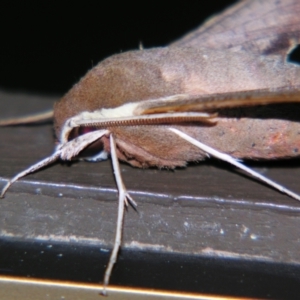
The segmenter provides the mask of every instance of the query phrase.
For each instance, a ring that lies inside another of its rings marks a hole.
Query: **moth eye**
[[[75,127],[77,128],[73,128],[68,137],[68,141],[70,141],[76,138],[77,137],[90,132],[97,130],[97,128],[93,127]]]

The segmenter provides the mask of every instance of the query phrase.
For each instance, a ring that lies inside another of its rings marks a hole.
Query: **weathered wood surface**
[[[300,203],[236,172],[225,164],[208,161],[188,168],[173,171],[152,169],[148,170],[136,169],[121,163],[122,173],[126,186],[138,204],[137,212],[129,207],[126,214],[122,249],[133,251],[137,256],[142,253],[160,253],[170,255],[170,262],[173,254],[183,254],[186,260],[204,259],[208,261],[212,258],[236,265],[237,262],[262,262],[269,266],[283,264],[292,267],[294,271],[289,280],[299,286],[300,254]],[[2,245],[9,243],[35,242],[64,245],[68,247],[96,247],[108,257],[107,251],[113,244],[117,211],[117,194],[110,161],[98,163],[76,162],[70,165],[58,163],[18,181],[0,202],[0,237]],[[2,187],[6,180],[29,165],[50,154],[54,146],[54,139],[51,124],[0,128],[1,141],[0,154],[0,182]],[[37,112],[51,107],[55,98],[35,95],[17,94],[0,92],[0,108],[1,118]],[[256,168],[267,176],[300,193],[299,182],[300,172],[299,161],[295,160],[288,162],[259,164]],[[0,259],[2,274],[22,274],[22,266],[8,272],[4,261],[9,260],[10,253],[2,254]],[[99,264],[97,280],[101,280],[104,265]],[[278,269],[273,275],[277,272],[279,277],[286,277],[283,267]],[[129,269],[131,265],[123,261],[119,263]],[[81,274],[88,282],[90,274]],[[173,289],[180,289],[180,285],[175,284]],[[112,283],[118,283],[113,274]],[[146,264],[141,266],[147,272]],[[133,281],[131,285],[139,284]]]

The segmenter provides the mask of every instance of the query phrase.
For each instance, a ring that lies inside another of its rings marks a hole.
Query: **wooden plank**
[[[229,271],[234,273],[233,269],[251,274],[252,263],[260,265],[259,271],[271,272],[273,276],[285,277],[289,274],[289,279],[296,287],[299,283],[300,245],[300,206],[298,202],[236,172],[225,164],[212,161],[173,171],[152,169],[148,170],[136,169],[121,163],[121,168],[126,186],[138,204],[137,212],[129,207],[125,217],[124,238],[122,247],[125,261],[117,263],[116,274],[111,278],[114,284],[146,285],[138,276],[135,281],[129,281],[127,273],[119,269],[118,264],[127,270],[138,256],[145,254],[140,266],[132,266],[137,270],[147,272],[147,256],[162,254],[163,261],[169,259],[171,263],[179,263],[184,270],[185,262],[192,267],[191,261],[198,261],[200,269],[213,259],[218,264],[227,265]],[[72,247],[97,248],[102,256],[93,280],[101,280],[106,260],[113,242],[117,210],[117,196],[110,161],[98,163],[78,162],[70,163],[58,163],[25,178],[15,184],[0,203],[0,239],[3,247],[7,242],[16,244],[41,243],[43,249],[50,245],[63,245],[65,250]],[[6,179],[52,152],[54,145],[54,139],[51,124],[0,128],[1,143],[0,152],[0,182],[2,187]],[[14,116],[49,108],[56,99],[51,97],[16,94],[0,92],[0,107],[1,117]],[[269,163],[254,165],[256,169],[300,194],[298,179],[300,174],[299,162],[295,160],[282,163]],[[205,287],[198,283],[186,285],[173,281],[173,289],[199,290],[219,292],[216,283],[208,281]],[[5,256],[1,255],[0,268],[2,274],[22,274],[22,265],[8,272],[4,261],[14,254],[6,248]],[[196,275],[178,271],[176,278],[192,280]],[[231,284],[237,285],[234,279],[231,283],[225,270],[223,274],[209,273],[221,282],[225,274]],[[159,266],[151,266],[162,276],[169,276],[171,280],[175,274],[165,274]],[[197,281],[208,280],[205,275],[197,274]],[[90,274],[81,274],[80,280],[89,280]],[[46,276],[60,279],[59,270],[57,275],[49,275],[44,269]],[[72,277],[77,267],[69,270],[70,278],[76,280]],[[231,286],[229,282],[226,293],[229,294]],[[164,288],[172,289],[172,284],[167,284]],[[43,260],[41,253],[37,258]],[[148,263],[154,261],[149,258]]]

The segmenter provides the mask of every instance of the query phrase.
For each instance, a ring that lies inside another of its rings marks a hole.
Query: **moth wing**
[[[281,87],[274,89],[263,89],[252,91],[231,92],[218,94],[196,95],[190,95],[186,94],[176,95],[169,97],[161,98],[152,100],[142,101],[137,104],[134,110],[134,115],[140,115],[185,112],[202,112],[225,108],[230,108],[246,106],[265,105],[275,103],[285,103],[300,102],[300,86],[294,86],[293,88],[289,87]]]
[[[227,9],[222,13],[215,16],[207,20],[203,25],[172,44],[169,46],[188,46],[215,49],[222,49],[245,50],[249,52],[260,54],[280,54],[284,56],[300,41],[300,0],[280,0],[276,1],[270,0],[243,0]]]

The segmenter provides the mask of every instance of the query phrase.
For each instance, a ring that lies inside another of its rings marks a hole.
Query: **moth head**
[[[159,57],[161,52],[169,50],[162,48],[140,51],[131,51],[112,56],[106,59],[93,68],[76,84],[71,89],[62,99],[55,104],[54,109],[54,123],[56,136],[60,141],[61,135],[67,120],[77,116],[82,113],[92,113],[99,110],[117,107],[129,102],[135,102],[150,99],[154,99],[178,93],[179,87],[176,82],[172,83],[166,81],[163,77],[161,70],[161,66],[158,60],[154,59],[155,56]]]
[[[141,130],[153,139],[143,138],[143,145],[139,144],[141,128],[136,128],[128,134],[129,130],[126,126],[147,125],[159,125],[172,124],[180,122],[201,121],[204,117],[199,115],[190,117],[191,108],[187,101],[193,96],[186,94],[182,95],[182,86],[178,78],[166,77],[162,65],[166,66],[165,60],[171,50],[167,48],[159,48],[151,50],[133,51],[113,56],[100,63],[86,74],[54,107],[54,126],[59,145],[63,145],[87,133],[99,130],[107,130],[116,137],[116,143],[119,148],[118,157],[131,163],[138,165],[137,161],[150,161],[145,164],[164,166],[182,165],[184,160],[177,162],[176,157],[182,143],[178,142],[171,132],[168,142],[165,138],[166,133],[163,129],[155,131],[145,128]],[[95,152],[98,146],[100,159],[104,158],[102,151],[109,153],[109,136],[105,135],[94,145],[88,145],[86,151],[92,151],[92,158],[98,157]],[[165,151],[174,153],[171,164],[160,157],[166,157]],[[166,150],[162,150],[165,145],[161,146],[165,139]],[[180,111],[181,117],[173,116]],[[168,73],[173,74],[173,69]]]
[[[111,131],[106,129],[112,126],[114,127],[123,124],[124,118],[130,120],[135,114],[135,110],[139,103],[128,103],[115,108],[106,109],[104,108],[89,112],[84,111],[66,120],[62,127],[59,138],[59,143],[58,148],[67,144],[71,145],[69,142],[75,141],[79,138],[87,134],[91,135],[94,132],[106,130],[107,134],[96,140],[94,140],[81,151],[77,157],[84,157],[85,159],[94,161],[103,160],[107,158],[110,151],[109,135]]]

